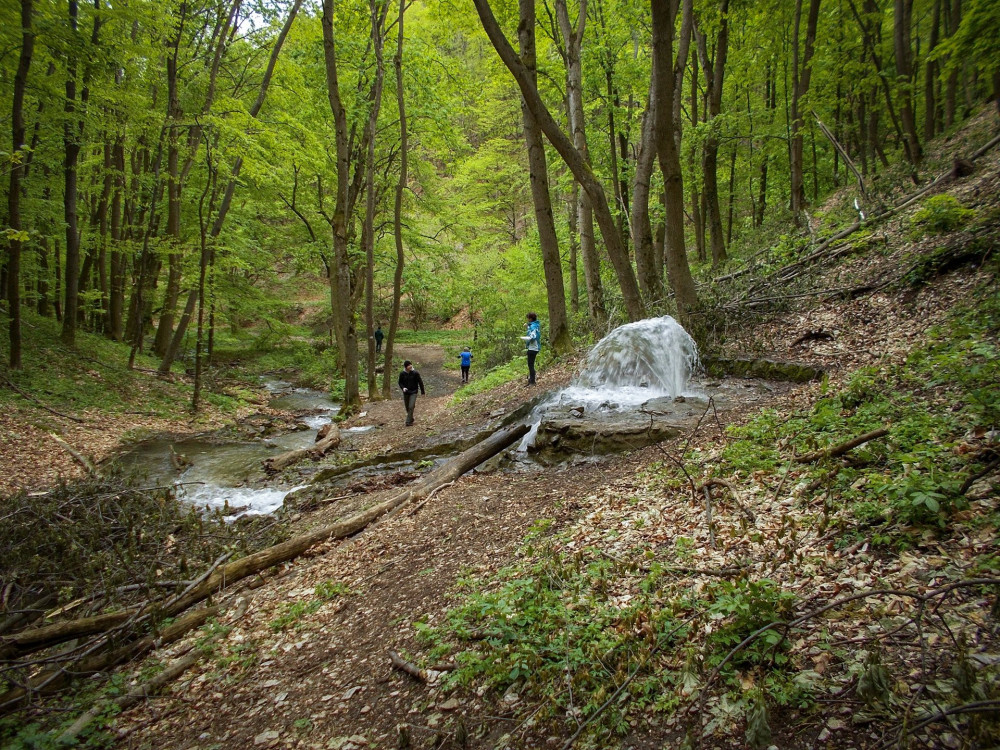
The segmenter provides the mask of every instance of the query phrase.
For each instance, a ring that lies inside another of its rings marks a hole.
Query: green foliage
[[[975,211],[964,208],[956,198],[946,193],[928,198],[921,209],[914,214],[912,222],[914,229],[921,233],[942,234],[954,231],[966,225],[975,216]]]
[[[706,660],[711,665],[720,662],[730,650],[759,629],[769,624],[782,621],[795,599],[795,595],[784,592],[772,581],[766,579],[753,581],[742,579],[735,582],[723,581],[714,585],[706,594],[707,610],[715,620],[721,623],[708,638],[710,652]],[[780,667],[788,662],[783,650],[788,644],[783,634],[776,630],[770,630],[742,649],[732,663],[744,667],[767,662]]]
[[[294,625],[297,630],[301,627],[300,619],[318,611],[323,604],[322,600],[302,601],[282,604],[279,616],[268,623],[269,630],[276,633],[283,631]]]

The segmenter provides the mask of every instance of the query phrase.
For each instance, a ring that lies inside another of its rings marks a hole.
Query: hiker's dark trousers
[[[413,393],[403,394],[403,399],[406,412],[406,425],[412,425],[414,422],[414,410],[418,394],[415,392]]]

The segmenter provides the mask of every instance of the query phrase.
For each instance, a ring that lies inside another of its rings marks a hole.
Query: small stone
[[[442,703],[438,704],[438,709],[446,711],[451,711],[456,709],[460,706],[460,702],[455,698],[450,698]]]
[[[829,728],[824,727],[819,734],[816,741],[823,742],[829,740],[832,735],[832,733]]]
[[[360,709],[360,713],[362,714],[366,714],[367,713],[371,710],[371,706],[369,705],[365,705]]]
[[[278,694],[275,698],[275,703],[280,703],[285,701],[288,695],[287,690]]]
[[[275,730],[267,730],[254,737],[254,745],[262,745],[278,739],[280,737],[280,733]]]

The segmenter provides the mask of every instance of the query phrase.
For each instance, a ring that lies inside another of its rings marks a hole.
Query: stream
[[[287,494],[300,487],[278,484],[261,485],[263,478],[261,462],[272,455],[313,445],[318,429],[330,423],[340,406],[319,390],[297,387],[284,381],[267,379],[264,384],[270,394],[268,406],[297,414],[301,429],[265,437],[245,440],[221,439],[217,436],[209,435],[178,439],[162,437],[143,442],[121,456],[116,463],[158,484],[174,484],[178,490],[178,497],[198,507],[219,508],[229,517],[252,514],[268,514],[279,508]]]

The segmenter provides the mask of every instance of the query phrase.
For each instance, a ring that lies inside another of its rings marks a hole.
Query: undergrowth
[[[428,662],[453,654],[460,667],[446,678],[448,687],[469,686],[535,714],[532,723],[563,736],[585,727],[579,747],[605,747],[616,742],[643,715],[672,716],[705,689],[706,677],[718,669],[717,694],[703,719],[703,732],[733,731],[734,724],[744,726],[751,746],[770,743],[769,710],[809,710],[824,689],[824,676],[809,666],[824,649],[839,664],[842,678],[880,721],[895,721],[907,703],[882,663],[877,641],[868,651],[825,644],[821,623],[814,623],[818,640],[809,661],[792,652],[797,638],[769,625],[802,613],[803,602],[777,582],[742,574],[684,589],[671,586],[677,571],[692,563],[693,542],[675,536],[668,554],[644,546],[606,554],[598,546],[578,545],[570,529],[554,532],[547,521],[532,529],[516,562],[489,579],[462,580],[445,624],[416,626],[429,649]],[[1000,295],[995,279],[980,288],[976,306],[957,310],[900,364],[884,363],[858,370],[839,388],[826,383],[812,407],[788,416],[766,410],[729,431],[724,445],[709,462],[693,450],[680,462],[651,467],[644,481],[657,483],[660,492],[687,493],[689,476],[714,476],[737,482],[786,485],[816,527],[810,531],[833,538],[830,548],[866,543],[890,556],[936,535],[948,536],[957,522],[1000,527],[1000,512],[987,510],[976,522],[968,516],[970,490],[979,481],[996,484],[995,469],[1000,453]],[[962,697],[962,665],[968,662],[953,637],[936,656],[937,677],[922,688],[937,704],[952,705]],[[744,528],[744,533],[774,535],[791,565],[797,559],[795,521],[782,517],[781,528],[765,532]],[[882,427],[888,431],[839,457],[796,461]],[[996,547],[971,562],[964,576],[998,575]],[[976,695],[996,698],[995,670],[980,678]],[[971,722],[970,737],[996,737],[996,725]]]

